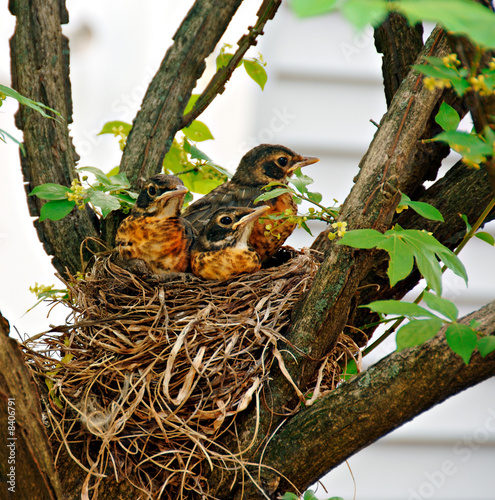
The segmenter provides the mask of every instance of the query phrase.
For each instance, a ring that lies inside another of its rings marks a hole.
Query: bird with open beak
[[[184,212],[184,216],[199,233],[202,229],[220,208],[229,207],[253,207],[264,204],[269,207],[265,215],[277,213],[297,213],[297,206],[294,201],[291,193],[284,193],[272,199],[257,203],[253,201],[259,196],[265,192],[262,188],[271,182],[286,184],[296,169],[318,162],[318,158],[299,155],[285,146],[263,144],[252,149],[244,155],[232,179],[219,186],[203,197],[189,206]],[[296,224],[287,220],[277,226],[276,231],[266,231],[266,222],[256,222],[253,227],[249,241],[260,257],[262,262],[273,256],[292,233],[295,228]]]
[[[127,269],[139,273],[163,274],[173,272],[185,272],[189,267],[190,249],[194,240],[194,231],[188,222],[182,218],[181,211],[185,195],[188,191],[180,179],[172,175],[159,174],[147,180],[129,216],[122,222],[117,231],[116,238],[116,250]]]
[[[209,280],[225,280],[243,273],[253,273],[261,268],[261,259],[249,242],[251,231],[258,218],[269,210],[269,206],[263,205],[255,208],[241,207],[227,207],[218,209],[212,216],[209,222],[199,233],[191,251],[191,267],[194,274],[199,277]]]

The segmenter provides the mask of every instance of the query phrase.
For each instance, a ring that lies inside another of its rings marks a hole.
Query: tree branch
[[[290,490],[291,486],[283,479],[283,475],[289,476],[301,491],[348,458],[383,436],[439,403],[454,395],[495,375],[495,352],[483,359],[476,351],[467,367],[460,357],[452,353],[442,332],[421,346],[394,353],[331,392],[309,408],[296,415],[268,444],[263,463],[278,470],[281,474],[275,477],[268,469],[261,468],[261,484],[278,484],[278,492]],[[478,331],[489,336],[495,334],[495,301],[464,318],[461,323],[468,324],[473,320],[481,321]],[[245,500],[259,497],[244,495]]]
[[[425,230],[432,233],[441,243],[452,249],[457,247],[466,233],[466,226],[459,214],[465,214],[472,225],[476,221],[493,197],[487,173],[482,169],[478,170],[468,168],[460,160],[443,177],[430,187],[418,201],[426,202],[437,208],[442,213],[445,222],[434,221],[423,218],[411,209],[402,212],[394,221],[406,229],[414,229]],[[375,263],[367,276],[360,284],[360,291],[355,295],[350,317],[347,324],[353,327],[345,331],[360,345],[364,345],[372,335],[374,328],[365,331],[367,339],[363,339],[362,328],[366,325],[375,322],[378,317],[367,309],[361,309],[357,306],[376,300],[386,300],[390,299],[399,300],[415,286],[421,278],[417,269],[391,289],[389,279],[386,273],[389,259],[386,253],[382,251],[382,258],[377,254],[375,258]],[[495,218],[495,213],[491,213],[487,220]]]
[[[209,83],[196,102],[192,110],[186,115],[183,118],[180,128],[181,129],[191,124],[211,103],[217,95],[223,93],[226,84],[249,48],[257,43],[257,37],[263,34],[264,27],[267,21],[273,18],[281,3],[281,0],[264,0],[263,3],[257,13],[258,19],[254,27],[250,27],[248,35],[243,35],[238,42],[238,48],[227,65],[217,71]]]
[[[193,6],[174,36],[174,43],[169,49],[147,91],[140,110],[135,119],[121,160],[120,171],[126,174],[134,188],[139,188],[143,181],[160,171],[163,159],[170,146],[177,131],[181,128],[183,113],[198,79],[205,69],[205,59],[214,49],[243,0],[196,0]]]
[[[374,35],[377,52],[383,53],[382,70],[387,107],[389,107],[395,94],[404,78],[406,77],[410,70],[410,66],[414,63],[423,46],[422,38],[423,32],[423,28],[421,22],[412,27],[403,16],[396,12],[391,12],[383,23],[375,29]]]
[[[50,446],[42,420],[39,394],[26,366],[17,342],[9,336],[9,322],[0,314],[0,399],[2,403],[0,407],[0,439],[2,443],[0,450],[0,475],[2,479],[0,486],[0,498],[33,498],[33,492],[36,492],[36,498],[50,500],[61,498],[61,489],[53,463]]]
[[[77,177],[75,163],[78,158],[70,138],[67,124],[72,122],[72,109],[70,85],[68,70],[68,41],[62,36],[60,23],[69,21],[64,2],[45,2],[41,0],[11,0],[9,7],[13,15],[17,17],[15,32],[10,43],[11,51],[13,87],[23,95],[40,102],[60,112],[64,121],[49,120],[29,108],[22,106],[16,116],[16,126],[24,132],[25,157],[21,155],[21,163],[27,194],[37,185],[49,182],[70,186],[72,180]],[[52,263],[62,275],[66,275],[66,266],[72,274],[80,269],[80,243],[88,236],[98,237],[91,210],[76,210],[59,222],[35,220],[35,227],[47,253],[54,256]],[[36,197],[28,197],[28,205],[31,216],[38,217],[43,202]]]
[[[355,184],[344,204],[339,219],[347,221],[349,229],[372,228],[382,231],[390,227],[400,196],[399,190],[411,182],[411,177],[418,177],[415,167],[408,162],[414,153],[419,139],[440,97],[440,93],[432,93],[422,87],[422,77],[411,71],[397,93],[388,112],[382,120],[380,127],[360,165],[360,171]],[[372,252],[353,249],[349,247],[333,244],[328,250],[311,289],[295,315],[288,339],[308,356],[302,356],[299,351],[294,353],[294,361],[287,359],[292,376],[303,388],[312,376],[319,360],[333,348],[345,324],[351,301],[361,280],[369,270],[372,262]],[[424,49],[423,53],[441,56],[449,52],[442,31],[437,28],[432,34]]]

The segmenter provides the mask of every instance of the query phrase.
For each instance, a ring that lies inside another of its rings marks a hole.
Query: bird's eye
[[[277,159],[277,163],[281,166],[283,167],[287,166],[288,162],[288,159],[285,157],[281,157]]]
[[[232,218],[228,216],[225,216],[220,219],[220,223],[223,225],[227,225],[226,226],[232,223]]]
[[[153,186],[149,186],[148,189],[148,194],[151,196],[155,196],[157,191],[156,192],[156,188]]]

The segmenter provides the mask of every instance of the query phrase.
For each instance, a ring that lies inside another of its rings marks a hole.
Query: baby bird
[[[263,204],[269,206],[268,214],[284,212],[289,209],[295,215],[297,211],[297,207],[290,193],[284,193],[270,200],[263,201],[255,205],[254,200],[266,191],[261,188],[273,181],[285,184],[297,168],[318,162],[319,158],[301,156],[283,145],[276,145],[262,144],[250,150],[241,160],[235,174],[232,178],[192,204],[185,210],[184,216],[199,233],[218,209],[228,207],[252,207]],[[296,224],[286,221],[271,232],[267,232],[264,223],[255,222],[249,241],[258,254],[263,262],[275,254],[295,228]]]
[[[263,205],[255,208],[239,207],[230,207],[220,208],[212,215],[211,219],[198,235],[191,251],[191,267],[194,274],[208,280],[225,280],[243,273],[253,273],[261,268],[261,260],[257,252],[253,249],[248,240],[254,224],[260,216],[268,211],[271,207]]]
[[[116,249],[127,269],[140,274],[146,273],[161,274],[173,272],[185,272],[189,266],[190,249],[193,242],[193,230],[187,222],[180,216],[184,198],[188,190],[179,178],[171,175],[158,174],[147,180],[129,216],[123,220],[117,231],[116,238]]]

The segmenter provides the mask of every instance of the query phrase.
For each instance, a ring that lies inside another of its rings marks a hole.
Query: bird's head
[[[267,205],[263,205],[255,208],[239,207],[225,207],[217,210],[212,216],[210,220],[198,235],[197,243],[203,251],[213,251],[228,247],[236,247],[247,246],[249,237],[251,233],[254,223],[259,217],[270,209]]]
[[[263,186],[272,182],[276,182],[287,183],[288,179],[294,172],[297,168],[312,164],[319,161],[317,157],[301,156],[283,145],[274,145],[262,144],[250,150],[241,160],[232,181],[245,185],[252,185]]]
[[[162,217],[168,217],[179,216],[182,208],[184,198],[188,190],[177,176],[169,175],[159,174],[152,177],[146,181],[133,209],[133,214],[138,215],[150,215]]]

